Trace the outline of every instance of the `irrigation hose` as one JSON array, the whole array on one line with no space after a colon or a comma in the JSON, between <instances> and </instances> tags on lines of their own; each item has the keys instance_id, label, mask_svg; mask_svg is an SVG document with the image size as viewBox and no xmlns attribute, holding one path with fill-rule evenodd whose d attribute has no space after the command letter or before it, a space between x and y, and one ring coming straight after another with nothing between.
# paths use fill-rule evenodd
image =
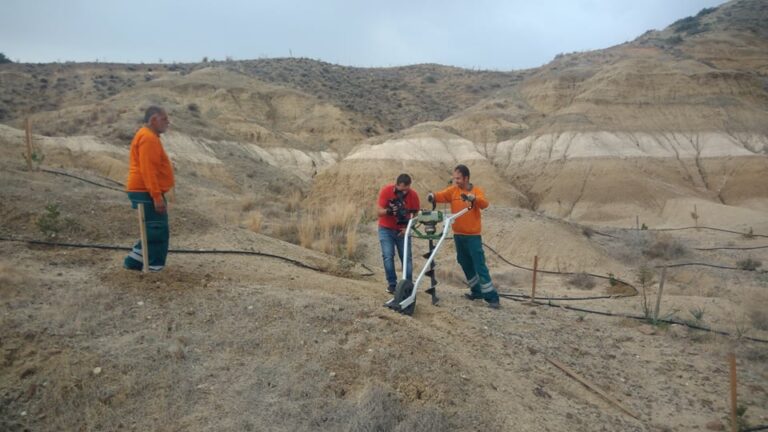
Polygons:
<instances>
[{"instance_id":1,"label":"irrigation hose","mask_svg":"<svg viewBox=\"0 0 768 432\"><path fill-rule=\"evenodd\" d=\"M319 272L325 272L321 269L294 259L279 255L256 251L236 250L198 249L169 249L169 253L188 254L217 254L240 255L262 256L282 260L303 268ZM130 251L130 247L96 244L70 243L45 241L28 239L24 239L5 237L0 236L0 241L21 242L31 244L77 248L83 248L109 250L119 250ZM367 266L360 264L371 273L360 275L364 277L374 275L374 272Z\"/></svg>"},{"instance_id":2,"label":"irrigation hose","mask_svg":"<svg viewBox=\"0 0 768 432\"><path fill-rule=\"evenodd\" d=\"M99 187L108 189L120 192L125 192L125 190L123 189L98 183L75 175L64 172L49 169L40 167L39 171L68 177L76 179Z\"/></svg>"},{"instance_id":3,"label":"irrigation hose","mask_svg":"<svg viewBox=\"0 0 768 432\"><path fill-rule=\"evenodd\" d=\"M594 310L547 302L533 301L536 304L587 313L615 317L620 317L644 321L648 321L648 318L634 315ZM680 321L661 319L657 319L654 321L669 324L682 325L694 329L726 336L732 336L727 332L712 329ZM525 300L514 295L500 293L499 296L518 302L531 302L529 297ZM746 336L740 338L756 342L768 343L768 340Z\"/></svg>"}]
</instances>

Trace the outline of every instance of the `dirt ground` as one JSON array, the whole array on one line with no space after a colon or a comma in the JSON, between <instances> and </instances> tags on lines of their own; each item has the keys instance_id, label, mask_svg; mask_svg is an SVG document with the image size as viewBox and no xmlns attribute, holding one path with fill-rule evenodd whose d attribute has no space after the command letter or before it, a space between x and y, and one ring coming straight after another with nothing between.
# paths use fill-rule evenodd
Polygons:
<instances>
[{"instance_id":1,"label":"dirt ground","mask_svg":"<svg viewBox=\"0 0 768 432\"><path fill-rule=\"evenodd\" d=\"M740 405L746 408L743 419L751 425L768 424L768 345L745 338L768 339L765 311L768 281L764 272L680 266L669 270L661 314L732 334L726 337L677 325L651 325L638 320L577 312L549 306L533 307L505 299L499 311L462 299L463 286L449 241L438 259L441 303L437 308L421 293L414 317L402 316L382 307L387 300L373 224L361 227L360 241L367 244L358 260L375 271L372 277L360 264L340 268L340 260L243 229L212 206L232 199L220 190L205 192L205 207L184 193L171 214L172 247L266 251L305 263L318 271L264 256L170 254L168 268L161 273L145 275L121 269L122 251L79 249L0 241L0 365L0 429L9 431L102 430L168 431L255 430L442 431L446 430L591 431L695 431L715 423L727 425L729 384L727 353L737 356ZM486 212L486 241L488 261L501 293L529 293L532 273L511 267L500 258L529 267L532 255L539 255L541 269L609 274L634 284L638 267L699 261L733 267L747 257L766 263L768 249L697 251L707 247L758 247L768 244L768 239L703 230L644 232L613 227L584 227L516 208L496 208ZM129 246L135 238L134 218L122 193L47 173L26 173L7 159L0 174L0 235L41 239L36 222L52 198L61 203L61 240ZM538 275L538 296L577 297L615 293L607 280L597 279L592 287L569 283L569 276ZM581 308L642 316L641 296L577 302ZM632 418L548 362L558 360L605 391L638 415ZM661 255L651 259L646 252L661 242ZM658 284L650 283L647 294L654 300Z\"/></svg>"}]
</instances>

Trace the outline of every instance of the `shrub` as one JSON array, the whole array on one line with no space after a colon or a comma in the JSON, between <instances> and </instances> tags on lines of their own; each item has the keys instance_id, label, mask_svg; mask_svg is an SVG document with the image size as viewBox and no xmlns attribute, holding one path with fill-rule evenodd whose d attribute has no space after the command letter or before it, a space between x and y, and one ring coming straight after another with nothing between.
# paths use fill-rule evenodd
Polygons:
<instances>
[{"instance_id":1,"label":"shrub","mask_svg":"<svg viewBox=\"0 0 768 432\"><path fill-rule=\"evenodd\" d=\"M59 219L60 215L59 205L55 203L50 204L46 205L44 213L37 218L36 225L45 236L45 237L51 240L56 238L62 229L62 221Z\"/></svg>"},{"instance_id":2,"label":"shrub","mask_svg":"<svg viewBox=\"0 0 768 432\"><path fill-rule=\"evenodd\" d=\"M571 276L568 280L568 284L582 289L590 290L595 287L595 283L592 277L587 274L583 272L582 273L578 273Z\"/></svg>"},{"instance_id":3,"label":"shrub","mask_svg":"<svg viewBox=\"0 0 768 432\"><path fill-rule=\"evenodd\" d=\"M437 82L437 78L436 77L432 75L427 75L429 76L424 77L422 81L423 83L432 84L436 83Z\"/></svg>"},{"instance_id":4,"label":"shrub","mask_svg":"<svg viewBox=\"0 0 768 432\"><path fill-rule=\"evenodd\" d=\"M685 256L688 252L687 248L681 243L674 240L664 239L660 239L643 252L648 258L660 258L668 260L679 258Z\"/></svg>"},{"instance_id":5,"label":"shrub","mask_svg":"<svg viewBox=\"0 0 768 432\"><path fill-rule=\"evenodd\" d=\"M592 228L588 227L584 227L582 231L582 233L585 237L590 238L594 235L594 231Z\"/></svg>"},{"instance_id":6,"label":"shrub","mask_svg":"<svg viewBox=\"0 0 768 432\"><path fill-rule=\"evenodd\" d=\"M651 307L651 299L649 298L648 291L649 287L654 283L654 274L652 269L646 265L641 265L636 272L636 280L641 288L641 308L643 312L643 316L647 319L651 320L654 319L653 315L653 311Z\"/></svg>"},{"instance_id":7,"label":"shrub","mask_svg":"<svg viewBox=\"0 0 768 432\"><path fill-rule=\"evenodd\" d=\"M12 60L7 57L4 53L0 53L0 64L14 63L12 61Z\"/></svg>"},{"instance_id":8,"label":"shrub","mask_svg":"<svg viewBox=\"0 0 768 432\"><path fill-rule=\"evenodd\" d=\"M710 14L714 12L719 8L717 7L712 7L710 8L703 8L696 16L697 18L700 17Z\"/></svg>"},{"instance_id":9,"label":"shrub","mask_svg":"<svg viewBox=\"0 0 768 432\"><path fill-rule=\"evenodd\" d=\"M688 310L693 317L698 322L702 320L705 313L704 309L700 307L696 307Z\"/></svg>"},{"instance_id":10,"label":"shrub","mask_svg":"<svg viewBox=\"0 0 768 432\"><path fill-rule=\"evenodd\" d=\"M750 318L754 327L758 329L768 331L768 311L761 309L754 309L750 314Z\"/></svg>"},{"instance_id":11,"label":"shrub","mask_svg":"<svg viewBox=\"0 0 768 432\"><path fill-rule=\"evenodd\" d=\"M742 270L753 271L757 270L758 268L762 266L762 262L758 260L754 260L751 258L746 258L748 259L741 260L737 262L737 266Z\"/></svg>"}]
</instances>

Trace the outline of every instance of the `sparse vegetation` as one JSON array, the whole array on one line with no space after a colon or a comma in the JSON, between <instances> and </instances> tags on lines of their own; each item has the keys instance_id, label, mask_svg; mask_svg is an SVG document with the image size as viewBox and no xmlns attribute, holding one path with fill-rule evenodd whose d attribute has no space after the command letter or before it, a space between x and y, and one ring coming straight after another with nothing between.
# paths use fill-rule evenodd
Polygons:
<instances>
[{"instance_id":1,"label":"sparse vegetation","mask_svg":"<svg viewBox=\"0 0 768 432\"><path fill-rule=\"evenodd\" d=\"M641 287L640 291L641 307L644 317L650 321L654 321L653 310L651 304L651 300L649 297L648 291L650 287L655 282L653 269L643 263L636 272L636 281Z\"/></svg>"},{"instance_id":2,"label":"sparse vegetation","mask_svg":"<svg viewBox=\"0 0 768 432\"><path fill-rule=\"evenodd\" d=\"M572 275L568 280L568 284L576 287L581 289L590 290L594 288L596 284L593 278L586 273L583 272Z\"/></svg>"},{"instance_id":3,"label":"sparse vegetation","mask_svg":"<svg viewBox=\"0 0 768 432\"><path fill-rule=\"evenodd\" d=\"M703 24L699 18L701 14L695 17L691 16L681 19L672 24L672 27L676 33L683 33L687 35L693 35L704 32L709 30L710 28L709 24Z\"/></svg>"},{"instance_id":4,"label":"sparse vegetation","mask_svg":"<svg viewBox=\"0 0 768 432\"><path fill-rule=\"evenodd\" d=\"M650 259L660 258L666 260L668 260L680 258L688 254L688 249L683 244L678 241L667 238L656 239L656 241L642 253Z\"/></svg>"},{"instance_id":5,"label":"sparse vegetation","mask_svg":"<svg viewBox=\"0 0 768 432\"><path fill-rule=\"evenodd\" d=\"M768 331L768 311L764 309L754 309L749 314L752 324L755 328L761 330Z\"/></svg>"},{"instance_id":6,"label":"sparse vegetation","mask_svg":"<svg viewBox=\"0 0 768 432\"><path fill-rule=\"evenodd\" d=\"M200 109L198 104L194 103L189 103L191 104L188 104L187 108L190 113L195 116L199 116L200 114Z\"/></svg>"},{"instance_id":7,"label":"sparse vegetation","mask_svg":"<svg viewBox=\"0 0 768 432\"><path fill-rule=\"evenodd\" d=\"M718 10L718 7L713 7L709 8L704 8L697 13L696 17L699 18L712 13Z\"/></svg>"},{"instance_id":8,"label":"sparse vegetation","mask_svg":"<svg viewBox=\"0 0 768 432\"><path fill-rule=\"evenodd\" d=\"M262 212L256 211L252 213L249 224L249 229L253 232L257 233L261 232L263 221L263 217Z\"/></svg>"},{"instance_id":9,"label":"sparse vegetation","mask_svg":"<svg viewBox=\"0 0 768 432\"><path fill-rule=\"evenodd\" d=\"M59 204L55 203L50 203L46 205L45 210L38 218L36 224L39 229L47 239L52 240L56 239L62 229L62 222L60 218L61 212L60 214Z\"/></svg>"},{"instance_id":10,"label":"sparse vegetation","mask_svg":"<svg viewBox=\"0 0 768 432\"><path fill-rule=\"evenodd\" d=\"M4 53L0 53L0 64L3 64L12 63L12 60L7 57Z\"/></svg>"},{"instance_id":11,"label":"sparse vegetation","mask_svg":"<svg viewBox=\"0 0 768 432\"><path fill-rule=\"evenodd\" d=\"M737 265L740 269L750 271L755 271L762 266L762 262L758 260L752 259L751 257L743 260L737 261Z\"/></svg>"},{"instance_id":12,"label":"sparse vegetation","mask_svg":"<svg viewBox=\"0 0 768 432\"><path fill-rule=\"evenodd\" d=\"M275 236L283 240L333 255L346 258L354 258L359 251L358 234L359 224L363 216L362 212L352 202L347 204L327 207L319 211L305 212L290 222L282 225L274 232Z\"/></svg>"},{"instance_id":13,"label":"sparse vegetation","mask_svg":"<svg viewBox=\"0 0 768 432\"><path fill-rule=\"evenodd\" d=\"M666 41L665 42L671 45L677 45L683 42L683 38L679 35L674 35L664 40Z\"/></svg>"},{"instance_id":14,"label":"sparse vegetation","mask_svg":"<svg viewBox=\"0 0 768 432\"><path fill-rule=\"evenodd\" d=\"M747 239L753 239L755 238L754 234L753 227L750 227L748 231L743 234L743 237Z\"/></svg>"},{"instance_id":15,"label":"sparse vegetation","mask_svg":"<svg viewBox=\"0 0 768 432\"><path fill-rule=\"evenodd\" d=\"M705 311L703 308L699 307L695 307L690 309L689 310L690 313L697 322L702 321L703 317L704 317Z\"/></svg>"},{"instance_id":16,"label":"sparse vegetation","mask_svg":"<svg viewBox=\"0 0 768 432\"><path fill-rule=\"evenodd\" d=\"M247 212L251 211L255 209L258 203L257 199L255 195L248 195L241 198L241 211L246 212Z\"/></svg>"}]
</instances>

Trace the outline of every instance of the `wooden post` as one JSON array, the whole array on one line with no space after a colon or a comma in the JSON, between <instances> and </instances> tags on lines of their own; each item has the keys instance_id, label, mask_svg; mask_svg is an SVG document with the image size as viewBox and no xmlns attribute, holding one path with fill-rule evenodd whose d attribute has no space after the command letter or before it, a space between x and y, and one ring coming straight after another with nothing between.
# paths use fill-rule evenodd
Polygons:
<instances>
[{"instance_id":1,"label":"wooden post","mask_svg":"<svg viewBox=\"0 0 768 432\"><path fill-rule=\"evenodd\" d=\"M737 405L737 386L736 363L735 354L730 352L729 356L730 370L730 382L731 404L731 426L732 432L738 432L739 428L738 426Z\"/></svg>"},{"instance_id":2,"label":"wooden post","mask_svg":"<svg viewBox=\"0 0 768 432\"><path fill-rule=\"evenodd\" d=\"M25 118L25 129L26 151L26 160L29 172L33 171L32 156L32 145L31 126L31 122L29 118Z\"/></svg>"},{"instance_id":3,"label":"wooden post","mask_svg":"<svg viewBox=\"0 0 768 432\"><path fill-rule=\"evenodd\" d=\"M640 216L636 215L636 230L638 231L640 230L639 217Z\"/></svg>"},{"instance_id":4,"label":"wooden post","mask_svg":"<svg viewBox=\"0 0 768 432\"><path fill-rule=\"evenodd\" d=\"M660 305L664 286L666 275L667 268L666 266L662 268L658 294L654 311L654 321L658 320L660 309Z\"/></svg>"},{"instance_id":5,"label":"wooden post","mask_svg":"<svg viewBox=\"0 0 768 432\"><path fill-rule=\"evenodd\" d=\"M144 217L144 204L139 202L138 207L138 213L140 229L140 233L142 252L142 259L143 267L142 271L147 274L149 270L148 259L149 250L148 252L148 243L146 227Z\"/></svg>"},{"instance_id":6,"label":"wooden post","mask_svg":"<svg viewBox=\"0 0 768 432\"><path fill-rule=\"evenodd\" d=\"M533 273L532 280L532 286L531 303L535 302L536 283L537 273L538 257L536 254L534 257Z\"/></svg>"}]
</instances>

